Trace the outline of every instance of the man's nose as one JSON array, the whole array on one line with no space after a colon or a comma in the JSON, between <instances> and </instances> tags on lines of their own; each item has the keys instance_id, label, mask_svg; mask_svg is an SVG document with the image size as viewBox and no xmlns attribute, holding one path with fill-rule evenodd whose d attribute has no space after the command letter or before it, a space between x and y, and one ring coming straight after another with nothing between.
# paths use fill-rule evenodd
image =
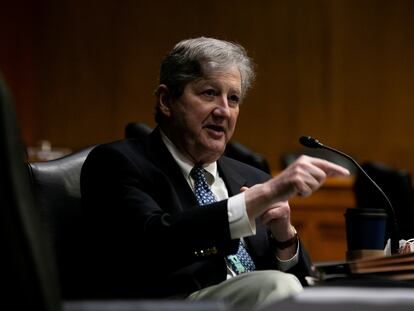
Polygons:
<instances>
[{"instance_id":1,"label":"man's nose","mask_svg":"<svg viewBox=\"0 0 414 311\"><path fill-rule=\"evenodd\" d=\"M221 96L218 100L217 106L215 110L214 111L216 116L229 117L230 115L230 108L228 98L225 96Z\"/></svg>"}]
</instances>

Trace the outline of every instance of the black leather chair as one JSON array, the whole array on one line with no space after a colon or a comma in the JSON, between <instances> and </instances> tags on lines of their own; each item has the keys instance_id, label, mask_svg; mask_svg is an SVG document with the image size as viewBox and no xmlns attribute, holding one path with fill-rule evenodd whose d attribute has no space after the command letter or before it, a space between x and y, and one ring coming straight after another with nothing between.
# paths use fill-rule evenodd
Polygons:
<instances>
[{"instance_id":1,"label":"black leather chair","mask_svg":"<svg viewBox=\"0 0 414 311\"><path fill-rule=\"evenodd\" d=\"M367 173L381 188L388 197L394 208L397 222L401 238L405 239L414 238L414 200L411 176L409 172L391 167L383 163L375 162L367 162L360 165ZM382 195L379 192L363 175L357 174L354 185L354 189L357 207L364 208L376 208L388 210L388 206Z\"/></svg>"},{"instance_id":2,"label":"black leather chair","mask_svg":"<svg viewBox=\"0 0 414 311\"><path fill-rule=\"evenodd\" d=\"M94 286L90 283L84 285L82 275L89 272L84 269L82 247L84 247L84 224L82 220L80 184L80 174L82 166L87 156L95 146L91 146L61 158L49 161L28 163L34 197L36 204L36 210L40 211L56 261L62 296L65 301L63 305L65 311L71 311L86 310L90 311L99 310L115 311L119 310L142 311L152 310L167 311L191 310L200 311L220 311L231 310L223 301L192 302L183 300L179 301L159 300L142 301L138 300L121 300L111 296L111 299L96 299L87 295L92 291L82 286Z\"/></svg>"},{"instance_id":3,"label":"black leather chair","mask_svg":"<svg viewBox=\"0 0 414 311\"><path fill-rule=\"evenodd\" d=\"M88 154L95 146L91 146L58 159L42 162L29 162L28 165L37 208L40 212L53 248L56 258L57 265L62 286L62 293L64 298L75 298L79 296L81 291L80 269L82 262L82 255L81 248L83 236L82 235L83 229L81 208L80 177L81 168Z\"/></svg>"},{"instance_id":4,"label":"black leather chair","mask_svg":"<svg viewBox=\"0 0 414 311\"><path fill-rule=\"evenodd\" d=\"M267 160L263 156L252 151L245 146L240 143L234 141L230 141L226 146L225 155L229 157L250 165L262 170L267 173L271 175L271 171ZM129 138L140 137L148 135L153 129L144 123L140 122L131 122L126 125L125 130L125 138Z\"/></svg>"},{"instance_id":5,"label":"black leather chair","mask_svg":"<svg viewBox=\"0 0 414 311\"><path fill-rule=\"evenodd\" d=\"M148 125L142 122L130 122L125 126L124 133L124 137L128 139L128 138L132 138L145 136L152 132L152 128L148 126Z\"/></svg>"},{"instance_id":6,"label":"black leather chair","mask_svg":"<svg viewBox=\"0 0 414 311\"><path fill-rule=\"evenodd\" d=\"M226 145L225 155L229 157L250 165L259 169L271 175L270 167L266 158L259 154L254 152L242 144L235 141L231 141Z\"/></svg>"}]
</instances>

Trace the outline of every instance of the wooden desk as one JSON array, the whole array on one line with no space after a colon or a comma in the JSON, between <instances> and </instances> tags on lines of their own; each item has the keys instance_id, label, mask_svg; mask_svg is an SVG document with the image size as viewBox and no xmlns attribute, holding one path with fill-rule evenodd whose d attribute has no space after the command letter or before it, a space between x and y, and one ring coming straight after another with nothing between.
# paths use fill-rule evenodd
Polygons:
<instances>
[{"instance_id":1,"label":"wooden desk","mask_svg":"<svg viewBox=\"0 0 414 311\"><path fill-rule=\"evenodd\" d=\"M297 229L301 239L314 262L319 261L328 261L345 260L346 244L345 219L344 214L346 209L355 207L355 200L353 192L353 184L354 180L351 176L347 178L329 178L319 190L307 198L295 198L290 200L292 223Z\"/></svg>"}]
</instances>

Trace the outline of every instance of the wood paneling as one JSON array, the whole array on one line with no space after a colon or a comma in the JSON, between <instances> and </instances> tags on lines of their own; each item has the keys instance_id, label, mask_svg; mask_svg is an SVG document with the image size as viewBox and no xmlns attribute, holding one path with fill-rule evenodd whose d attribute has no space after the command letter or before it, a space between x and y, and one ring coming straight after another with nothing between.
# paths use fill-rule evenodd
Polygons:
<instances>
[{"instance_id":1,"label":"wood paneling","mask_svg":"<svg viewBox=\"0 0 414 311\"><path fill-rule=\"evenodd\" d=\"M16 111L23 128L25 142L29 144L38 139L37 133L39 117L36 113L34 101L34 89L33 46L34 34L32 26L36 13L33 1L16 0L14 1L2 1L0 8L0 71L4 78L12 94L12 98L16 103Z\"/></svg>"},{"instance_id":2,"label":"wood paneling","mask_svg":"<svg viewBox=\"0 0 414 311\"><path fill-rule=\"evenodd\" d=\"M345 178L329 178L323 186L315 193L311 196L306 198L296 198L290 201L292 223L296 228L300 235L301 240L308 251L311 258L314 262L345 260L346 256L346 233L344 215L347 208L354 208L356 203L353 192L353 177Z\"/></svg>"},{"instance_id":3,"label":"wood paneling","mask_svg":"<svg viewBox=\"0 0 414 311\"><path fill-rule=\"evenodd\" d=\"M121 138L124 125L131 120L139 120L154 125L152 118L154 98L152 94L157 82L158 65L163 56L178 39L203 35L238 41L247 48L257 64L258 76L255 86L243 106L235 138L268 158L273 168L277 168L281 154L298 148L297 137L303 134L315 135L325 142L347 151L358 160L379 160L400 168L414 170L412 158L414 147L411 141L414 91L412 80L414 69L414 3L410 1L369 0L365 1L340 0L336 1L210 1L208 7L194 1L163 2L143 1L58 1L45 0L37 2L32 16L14 14L19 19L33 21L31 36L17 38L21 44L32 47L24 56L33 59L32 71L23 70L17 65L13 73L16 78L11 82L20 106L25 106L22 93L33 98L35 111L29 109L22 113L24 134L32 144L41 139L49 139L54 145L74 148ZM13 25L19 23L8 20Z\"/></svg>"},{"instance_id":4,"label":"wood paneling","mask_svg":"<svg viewBox=\"0 0 414 311\"><path fill-rule=\"evenodd\" d=\"M0 11L0 64L13 91L25 141L32 145L42 139L49 139L54 146L77 149L87 145L111 141L122 137L125 124L135 120L153 125L153 91L157 85L158 67L162 58L179 39L204 35L236 41L245 46L257 65L257 82L242 107L235 139L267 157L273 169L278 169L280 155L299 148L298 137L304 134L316 136L325 143L346 151L360 161L375 160L414 172L414 144L412 140L414 107L414 0L276 0L248 1L236 0L203 2L190 0L164 1L138 0L61 0L3 1ZM336 200L324 211L325 219L332 219L330 213L342 213L343 206ZM318 223L323 232L332 232L332 223ZM315 218L313 214L304 216L310 226ZM326 234L321 238L330 237L339 241L342 237ZM309 213L304 207L298 213Z\"/></svg>"}]
</instances>

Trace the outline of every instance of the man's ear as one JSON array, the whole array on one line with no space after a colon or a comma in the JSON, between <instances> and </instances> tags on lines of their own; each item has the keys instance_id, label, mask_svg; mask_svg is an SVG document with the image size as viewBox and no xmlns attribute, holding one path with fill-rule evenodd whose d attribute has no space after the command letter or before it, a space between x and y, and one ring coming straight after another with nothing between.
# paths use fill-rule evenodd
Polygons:
<instances>
[{"instance_id":1,"label":"man's ear","mask_svg":"<svg viewBox=\"0 0 414 311\"><path fill-rule=\"evenodd\" d=\"M167 117L171 117L171 99L168 87L166 85L162 84L157 87L156 93L157 99L157 105L160 112Z\"/></svg>"}]
</instances>

